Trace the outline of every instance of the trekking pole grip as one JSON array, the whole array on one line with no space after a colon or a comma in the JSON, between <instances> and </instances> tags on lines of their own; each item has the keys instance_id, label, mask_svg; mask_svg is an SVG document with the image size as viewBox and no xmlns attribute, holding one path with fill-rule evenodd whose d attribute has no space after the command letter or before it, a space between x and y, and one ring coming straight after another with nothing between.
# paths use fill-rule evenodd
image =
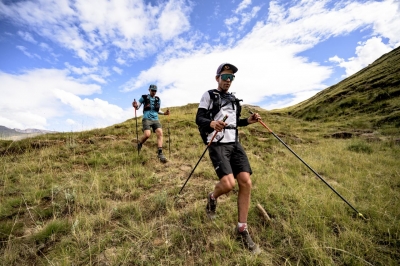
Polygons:
<instances>
[{"instance_id":1,"label":"trekking pole grip","mask_svg":"<svg viewBox=\"0 0 400 266\"><path fill-rule=\"evenodd\" d=\"M218 132L215 132L213 136L207 146L210 146L216 136ZM228 117L228 115L225 115L222 120L224 123Z\"/></svg>"},{"instance_id":2,"label":"trekking pole grip","mask_svg":"<svg viewBox=\"0 0 400 266\"><path fill-rule=\"evenodd\" d=\"M274 133L273 132L261 119L257 119L258 122L263 125L263 127L267 129L270 133ZM250 110L249 109L249 113L253 115L255 113L253 112Z\"/></svg>"}]
</instances>

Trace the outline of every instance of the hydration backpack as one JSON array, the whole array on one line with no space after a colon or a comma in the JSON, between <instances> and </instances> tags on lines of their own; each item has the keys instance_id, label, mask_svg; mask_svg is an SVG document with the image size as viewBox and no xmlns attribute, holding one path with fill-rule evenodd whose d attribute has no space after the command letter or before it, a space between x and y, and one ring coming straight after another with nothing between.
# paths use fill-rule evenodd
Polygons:
<instances>
[{"instance_id":1,"label":"hydration backpack","mask_svg":"<svg viewBox=\"0 0 400 266\"><path fill-rule=\"evenodd\" d=\"M222 107L228 104L232 104L233 109L235 110L236 108L236 126L238 123L241 111L241 107L240 102L241 100L237 99L232 93L228 93L223 96L226 101L224 105L222 105L222 102L220 93L217 89L213 89L208 91L210 98L211 101L206 114L206 117L210 119L210 120L214 120L215 115L219 112ZM208 145L207 139L208 135L215 130L209 126L204 126L202 127L198 126L198 128L199 132L204 144ZM235 127L236 133L236 140L237 138L237 130Z\"/></svg>"},{"instance_id":2,"label":"hydration backpack","mask_svg":"<svg viewBox=\"0 0 400 266\"><path fill-rule=\"evenodd\" d=\"M144 98L144 103L143 112L146 111L150 111L151 109L151 105L149 95L142 95L143 100ZM160 107L160 100L158 96L155 96L154 109L157 113L159 111Z\"/></svg>"}]
</instances>

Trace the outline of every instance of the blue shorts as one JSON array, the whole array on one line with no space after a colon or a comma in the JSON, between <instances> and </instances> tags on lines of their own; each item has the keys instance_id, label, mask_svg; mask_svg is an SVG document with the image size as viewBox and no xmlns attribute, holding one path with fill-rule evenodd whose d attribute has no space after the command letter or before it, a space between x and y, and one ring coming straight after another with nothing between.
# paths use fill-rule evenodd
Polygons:
<instances>
[{"instance_id":1,"label":"blue shorts","mask_svg":"<svg viewBox=\"0 0 400 266\"><path fill-rule=\"evenodd\" d=\"M212 143L209 147L209 155L212 162L217 175L220 179L224 176L229 174L233 174L235 178L241 172L248 172L251 176L252 172L248 158L243 148L240 143L234 144L236 143Z\"/></svg>"}]
</instances>

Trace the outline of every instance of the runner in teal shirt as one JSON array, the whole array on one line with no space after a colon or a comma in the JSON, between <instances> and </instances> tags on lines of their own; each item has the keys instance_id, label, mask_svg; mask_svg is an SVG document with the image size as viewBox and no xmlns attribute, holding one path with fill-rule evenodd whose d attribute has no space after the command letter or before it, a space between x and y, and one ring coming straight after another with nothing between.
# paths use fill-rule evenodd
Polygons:
<instances>
[{"instance_id":1,"label":"runner in teal shirt","mask_svg":"<svg viewBox=\"0 0 400 266\"><path fill-rule=\"evenodd\" d=\"M151 128L157 136L158 157L161 162L166 163L167 159L162 152L163 138L162 126L158 119L158 115L169 115L170 113L169 109L165 112L160 111L161 102L160 98L156 95L157 89L157 85L149 85L149 94L145 95L142 95L139 101L139 106L135 100L132 106L138 110L143 104L143 118L142 116L143 133L144 133L137 145L139 151L141 150L142 146L145 142L151 135Z\"/></svg>"}]
</instances>

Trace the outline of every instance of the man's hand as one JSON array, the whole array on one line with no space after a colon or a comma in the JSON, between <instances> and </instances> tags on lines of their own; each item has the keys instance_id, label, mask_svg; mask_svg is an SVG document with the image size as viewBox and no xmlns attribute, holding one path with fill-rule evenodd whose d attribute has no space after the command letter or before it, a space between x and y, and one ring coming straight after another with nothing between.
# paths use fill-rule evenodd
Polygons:
<instances>
[{"instance_id":1,"label":"man's hand","mask_svg":"<svg viewBox=\"0 0 400 266\"><path fill-rule=\"evenodd\" d=\"M170 110L168 108L166 112L164 112L164 115L169 115L170 114Z\"/></svg>"},{"instance_id":2,"label":"man's hand","mask_svg":"<svg viewBox=\"0 0 400 266\"><path fill-rule=\"evenodd\" d=\"M213 121L210 123L210 127L217 131L217 132L221 132L225 127L228 124L222 121Z\"/></svg>"},{"instance_id":3,"label":"man's hand","mask_svg":"<svg viewBox=\"0 0 400 266\"><path fill-rule=\"evenodd\" d=\"M135 99L134 100L132 103L132 105L136 110L138 106L138 105Z\"/></svg>"},{"instance_id":4,"label":"man's hand","mask_svg":"<svg viewBox=\"0 0 400 266\"><path fill-rule=\"evenodd\" d=\"M261 120L261 116L257 113L252 114L250 117L249 116L247 120L249 124L255 123L259 121L257 120Z\"/></svg>"}]
</instances>

